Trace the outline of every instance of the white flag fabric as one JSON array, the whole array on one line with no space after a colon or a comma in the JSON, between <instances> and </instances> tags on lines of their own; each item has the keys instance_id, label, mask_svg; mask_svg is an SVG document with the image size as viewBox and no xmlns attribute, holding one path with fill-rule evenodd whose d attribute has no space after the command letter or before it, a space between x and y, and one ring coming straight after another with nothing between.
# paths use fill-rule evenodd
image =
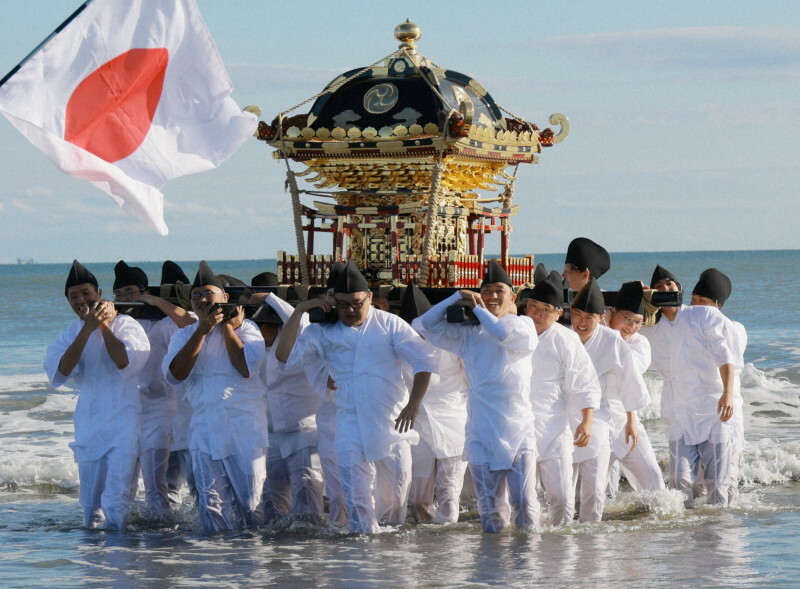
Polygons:
<instances>
[{"instance_id":1,"label":"white flag fabric","mask_svg":"<svg viewBox=\"0 0 800 589\"><path fill-rule=\"evenodd\" d=\"M250 113L242 112L230 95L233 86L194 0L93 0L79 15L39 50L0 88L0 112L59 168L73 177L88 180L111 196L123 209L164 236L168 231L163 218L163 196L159 189L172 178L211 169L223 161L254 133L258 119Z\"/></svg>"}]
</instances>

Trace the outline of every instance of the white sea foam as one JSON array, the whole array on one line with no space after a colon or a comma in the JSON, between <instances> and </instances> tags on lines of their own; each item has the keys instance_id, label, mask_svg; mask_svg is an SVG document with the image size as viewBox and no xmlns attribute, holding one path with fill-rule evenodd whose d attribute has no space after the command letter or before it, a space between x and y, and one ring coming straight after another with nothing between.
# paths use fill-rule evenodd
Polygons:
<instances>
[{"instance_id":1,"label":"white sea foam","mask_svg":"<svg viewBox=\"0 0 800 589\"><path fill-rule=\"evenodd\" d=\"M11 488L22 487L33 487L47 485L51 485L65 489L76 489L78 485L78 471L77 466L72 457L72 452L68 450L68 455L30 458L21 453L9 456L4 455L0 462L0 484Z\"/></svg>"},{"instance_id":2,"label":"white sea foam","mask_svg":"<svg viewBox=\"0 0 800 589\"><path fill-rule=\"evenodd\" d=\"M742 458L740 479L746 484L767 484L784 483L790 481L800 481L800 441L778 442L772 439L765 438L754 442L748 442L745 447Z\"/></svg>"},{"instance_id":3,"label":"white sea foam","mask_svg":"<svg viewBox=\"0 0 800 589\"><path fill-rule=\"evenodd\" d=\"M31 410L29 414L33 415L54 412L68 413L71 414L74 412L77 401L77 396L68 391L64 392L60 391L55 393L51 391L44 403L39 405Z\"/></svg>"},{"instance_id":4,"label":"white sea foam","mask_svg":"<svg viewBox=\"0 0 800 589\"><path fill-rule=\"evenodd\" d=\"M39 390L47 390L49 386L46 375L42 374L25 374L5 375L0 378L0 394L15 392L25 392Z\"/></svg>"},{"instance_id":5,"label":"white sea foam","mask_svg":"<svg viewBox=\"0 0 800 589\"><path fill-rule=\"evenodd\" d=\"M47 395L44 401L29 409L12 410L0 413L0 430L2 437L3 451L0 457L0 484L9 488L30 487L53 485L61 488L72 489L78 486L77 466L74 461L72 452L68 445L73 440L74 430L71 418L76 402L75 396L45 389ZM13 390L19 396L38 387L37 383L46 386L46 380L26 380L22 378L3 378L0 384L4 390ZM33 383L33 387L25 389L21 385L26 382ZM15 394L9 393L5 399L13 399Z\"/></svg>"},{"instance_id":6,"label":"white sea foam","mask_svg":"<svg viewBox=\"0 0 800 589\"><path fill-rule=\"evenodd\" d=\"M663 387L663 382L659 376L654 372L649 371L644 374L644 379L650 393L651 400L648 406L644 409L638 412L638 416L640 420L650 420L659 419L661 414L661 395Z\"/></svg>"}]
</instances>

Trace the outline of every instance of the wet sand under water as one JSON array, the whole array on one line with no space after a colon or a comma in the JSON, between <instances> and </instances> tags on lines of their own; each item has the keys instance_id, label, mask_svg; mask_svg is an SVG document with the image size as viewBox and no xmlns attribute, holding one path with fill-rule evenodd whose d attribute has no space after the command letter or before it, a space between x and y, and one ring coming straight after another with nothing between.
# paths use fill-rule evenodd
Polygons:
<instances>
[{"instance_id":1,"label":"wet sand under water","mask_svg":"<svg viewBox=\"0 0 800 589\"><path fill-rule=\"evenodd\" d=\"M128 533L92 532L81 528L81 515L76 496L29 492L0 494L0 579L3 587L162 587L166 586L217 587L259 586L264 587L566 587L570 586L707 587L796 587L800 569L795 541L800 525L800 482L745 490L731 510L703 507L684 511L679 494L670 491L625 493L609 503L604 522L547 529L538 534L482 534L475 512L466 512L458 524L447 526L403 526L372 536L360 536L296 521L283 521L281 527L220 537L203 537L192 519L173 522L170 528L154 529L135 513Z\"/></svg>"}]
</instances>

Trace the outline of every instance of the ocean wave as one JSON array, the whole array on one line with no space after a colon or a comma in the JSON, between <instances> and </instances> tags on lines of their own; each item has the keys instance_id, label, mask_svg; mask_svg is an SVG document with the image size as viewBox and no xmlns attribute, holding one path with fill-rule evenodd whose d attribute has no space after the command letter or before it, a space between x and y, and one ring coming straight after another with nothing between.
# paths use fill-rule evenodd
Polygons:
<instances>
[{"instance_id":1,"label":"ocean wave","mask_svg":"<svg viewBox=\"0 0 800 589\"><path fill-rule=\"evenodd\" d=\"M78 468L72 457L72 452L67 448L64 455L32 456L27 452L17 451L12 451L10 456L5 451L3 457L0 461L0 486L10 491L15 491L21 488L38 490L43 488L52 492L52 488L67 490L75 490L79 487Z\"/></svg>"}]
</instances>

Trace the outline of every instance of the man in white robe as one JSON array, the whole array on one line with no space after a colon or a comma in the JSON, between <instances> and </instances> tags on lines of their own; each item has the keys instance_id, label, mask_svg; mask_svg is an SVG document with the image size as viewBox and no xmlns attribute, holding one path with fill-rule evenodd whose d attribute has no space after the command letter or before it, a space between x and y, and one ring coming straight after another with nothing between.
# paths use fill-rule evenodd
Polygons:
<instances>
[{"instance_id":1,"label":"man in white robe","mask_svg":"<svg viewBox=\"0 0 800 589\"><path fill-rule=\"evenodd\" d=\"M142 309L132 309L137 312L135 318L146 332L150 345L150 356L140 375L140 391L142 407L139 446L139 458L144 485L146 506L154 516L160 516L170 508L167 473L172 442L172 421L177 408L177 399L174 389L167 383L160 366L168 348L171 337L182 327L192 324L196 320L190 313L160 297L150 294L147 276L141 268L129 266L122 259L115 267L114 302L146 303L149 307Z\"/></svg>"},{"instance_id":2,"label":"man in white robe","mask_svg":"<svg viewBox=\"0 0 800 589\"><path fill-rule=\"evenodd\" d=\"M405 522L411 473L410 443L419 441L412 427L432 373L436 370L433 347L422 339L408 324L395 315L373 308L368 283L351 259L334 285L335 307L339 320L334 323L310 325L298 339L297 332L305 312L318 307L330 312L331 306L323 299L312 299L299 304L285 325L276 352L278 361L316 365L326 364L336 387L336 426L335 451L347 507L350 531L361 533L379 532L379 524L400 525ZM403 363L409 364L414 375L410 393L402 377Z\"/></svg>"},{"instance_id":3,"label":"man in white robe","mask_svg":"<svg viewBox=\"0 0 800 589\"><path fill-rule=\"evenodd\" d=\"M174 507L180 506L184 501L184 489L186 489L196 505L198 496L191 464L191 457L189 449L188 431L191 418L191 407L185 393L185 386L172 387L175 395L176 406L171 421L171 432L172 442L166 478L169 491L169 502ZM167 260L162 265L160 296L191 313L190 291L192 283L185 274L180 266L173 261Z\"/></svg>"},{"instance_id":4,"label":"man in white robe","mask_svg":"<svg viewBox=\"0 0 800 589\"><path fill-rule=\"evenodd\" d=\"M617 299L611 311L609 326L618 332L631 351L636 373L643 374L651 364L651 348L649 342L639 331L644 323L654 323L654 313L647 309L644 288L639 281L623 283L619 291ZM627 452L621 458L614 448L614 441L612 441L612 454L609 472L609 492L613 497L618 489L620 466L624 472L633 490L664 490L663 476L644 425L638 423L638 441L635 449ZM622 444L623 440L618 440L616 446L625 448ZM648 390L647 405L651 401Z\"/></svg>"},{"instance_id":5,"label":"man in white robe","mask_svg":"<svg viewBox=\"0 0 800 589\"><path fill-rule=\"evenodd\" d=\"M323 514L323 480L320 459L317 449L317 435L316 412L321 398L310 384L303 365L288 366L278 361L275 356L282 324L288 320L295 308L274 294L259 294L250 297L250 305L264 301L264 305L253 317L253 321L259 326L268 352L261 371L261 378L266 392L269 424L269 446L267 458L267 482L264 488L264 508L266 521L291 513L295 515L306 516L315 521ZM308 326L305 319L300 328L301 332Z\"/></svg>"},{"instance_id":6,"label":"man in white robe","mask_svg":"<svg viewBox=\"0 0 800 589\"><path fill-rule=\"evenodd\" d=\"M324 481L325 495L328 500L328 523L347 527L348 519L344 490L341 481L334 446L336 427L336 397L335 384L329 377L328 367L310 364L305 366L307 376L310 384L319 394L321 399L317 409L316 420L317 424L318 451L320 458ZM319 298L324 298L331 308L335 308L334 284L346 267L344 262L338 261L333 263L326 287L326 293ZM328 314L332 318L337 312L332 311Z\"/></svg>"},{"instance_id":7,"label":"man in white robe","mask_svg":"<svg viewBox=\"0 0 800 589\"><path fill-rule=\"evenodd\" d=\"M412 446L412 479L409 497L409 507L413 518L419 523L454 523L458 521L460 509L460 496L463 485L466 465L462 457L464 449L468 390L463 365L458 356L437 347L438 368L437 373L433 374L414 426L420 437L419 444ZM415 330L425 337L425 331L418 317L430 308L430 304L422 291L412 283L407 286L402 300L399 314L401 318L411 323Z\"/></svg>"},{"instance_id":8,"label":"man in white robe","mask_svg":"<svg viewBox=\"0 0 800 589\"><path fill-rule=\"evenodd\" d=\"M260 367L265 355L264 341L257 326L244 317L243 308L235 307L235 313L227 319L217 303L227 303L228 297L222 282L203 261L194 280L191 293L192 307L198 318L196 323L180 330L172 339L162 366L168 382L174 386L183 385L192 409L189 437L192 466L199 497L199 510L204 532L211 533L235 529L240 525L234 520L234 502L242 524L253 529L263 524L263 508L262 495L266 472L267 425L265 396L259 380Z\"/></svg>"},{"instance_id":9,"label":"man in white robe","mask_svg":"<svg viewBox=\"0 0 800 589\"><path fill-rule=\"evenodd\" d=\"M458 357L444 350L437 349L438 364L421 406L414 427L420 437L419 443L411 447L412 459L412 479L409 497L411 514L417 522L442 524L458 522L460 510L460 498L467 464L463 459L468 392L462 363ZM424 335L424 329L420 327L419 332Z\"/></svg>"},{"instance_id":10,"label":"man in white robe","mask_svg":"<svg viewBox=\"0 0 800 589\"><path fill-rule=\"evenodd\" d=\"M72 379L80 393L73 417L75 440L71 445L79 469L80 487L80 502L84 511L84 522L87 527L122 531L126 528L137 459L140 416L139 375L147 360L150 348L146 333L136 321L126 315L118 315L112 302L102 299L96 278L75 259L66 283L65 295L77 319L47 349L44 366L52 387L60 387Z\"/></svg>"},{"instance_id":11,"label":"man in white robe","mask_svg":"<svg viewBox=\"0 0 800 589\"><path fill-rule=\"evenodd\" d=\"M572 523L575 513L572 463L573 447L586 447L591 440L594 411L600 408L600 386L593 364L578 336L575 332L557 322L563 313L564 296L560 275L554 271L537 283L526 302L525 314L533 320L540 341L532 357L531 399L535 420L538 455L537 463L538 475L547 498L549 522L555 526ZM570 427L570 411L578 409L582 418L572 434Z\"/></svg>"},{"instance_id":12,"label":"man in white robe","mask_svg":"<svg viewBox=\"0 0 800 589\"><path fill-rule=\"evenodd\" d=\"M686 306L682 305L677 307L664 307L660 309L654 326L642 326L640 333L647 338L651 348L651 368L657 372L663 383L661 392L660 415L666 426L666 433L669 449L670 463L668 469L667 484L670 489L678 488L672 477L675 467L672 460L677 456L676 445L682 434L677 419L673 382L674 374L672 353L676 319ZM676 276L667 269L657 265L651 278L650 287L655 290L665 292L681 292L681 286Z\"/></svg>"},{"instance_id":13,"label":"man in white robe","mask_svg":"<svg viewBox=\"0 0 800 589\"><path fill-rule=\"evenodd\" d=\"M677 487L687 495L687 506L692 506L695 498L692 483L702 468L704 484L708 494L707 503L727 506L736 493L738 481L738 461L742 446L743 432L742 398L737 382L737 372L743 365L744 341L741 330L722 314L719 310L731 293L731 281L717 269L712 268L703 272L693 291L693 305L683 310L676 320L672 351L675 375L674 384L677 418L681 431L675 450L673 477ZM710 299L714 304L706 304L701 298Z\"/></svg>"},{"instance_id":14,"label":"man in white robe","mask_svg":"<svg viewBox=\"0 0 800 589\"><path fill-rule=\"evenodd\" d=\"M600 324L605 310L603 295L593 278L576 296L572 305L572 327L578 334L595 367L602 391L600 410L596 412L594 424L605 424L608 428L605 439L596 435L600 432L593 432L592 440L587 448L576 448L573 459L576 466L575 477L580 476L580 522L596 522L601 520L605 502L607 477L611 450L619 460L625 461L631 452L636 450L638 439L638 427L636 421L636 411L646 406L649 401L649 394L641 374L637 372L630 349L615 330Z\"/></svg>"},{"instance_id":15,"label":"man in white robe","mask_svg":"<svg viewBox=\"0 0 800 589\"><path fill-rule=\"evenodd\" d=\"M465 455L474 484L482 528L485 532L501 532L509 523L509 515L519 530L535 530L539 523L539 506L536 494L536 443L534 419L530 397L531 359L538 340L533 322L527 317L517 316L511 279L497 262L491 261L479 293L462 289L434 306L420 318L427 338L437 346L459 356L463 361L470 389L467 408L468 416L466 432ZM473 312L479 323L471 325L447 323L447 307L463 301Z\"/></svg>"}]
</instances>

